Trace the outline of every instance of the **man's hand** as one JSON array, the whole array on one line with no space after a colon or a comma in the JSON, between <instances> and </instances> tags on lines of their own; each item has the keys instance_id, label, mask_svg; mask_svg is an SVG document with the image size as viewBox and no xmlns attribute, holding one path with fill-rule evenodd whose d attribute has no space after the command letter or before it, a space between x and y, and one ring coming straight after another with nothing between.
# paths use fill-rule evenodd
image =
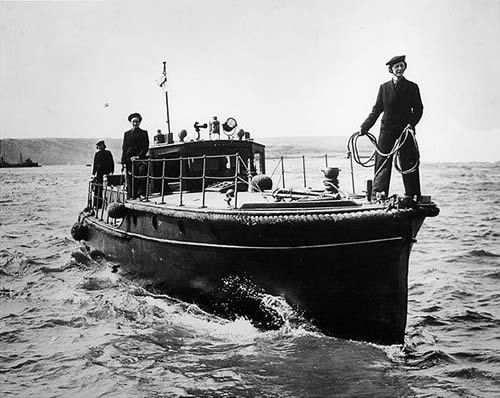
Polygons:
<instances>
[{"instance_id":1,"label":"man's hand","mask_svg":"<svg viewBox=\"0 0 500 398\"><path fill-rule=\"evenodd\" d=\"M362 136L367 134L368 132L369 131L361 128L359 131L359 135L360 135Z\"/></svg>"}]
</instances>

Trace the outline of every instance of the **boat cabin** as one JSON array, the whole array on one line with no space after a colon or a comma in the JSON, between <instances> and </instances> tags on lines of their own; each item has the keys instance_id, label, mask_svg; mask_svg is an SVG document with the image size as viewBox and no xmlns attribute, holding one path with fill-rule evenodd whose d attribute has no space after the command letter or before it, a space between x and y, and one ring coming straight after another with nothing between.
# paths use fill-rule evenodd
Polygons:
<instances>
[{"instance_id":1,"label":"boat cabin","mask_svg":"<svg viewBox=\"0 0 500 398\"><path fill-rule=\"evenodd\" d=\"M233 181L237 178L246 181L254 175L265 173L265 146L250 139L233 140L227 139L223 140L199 140L186 142L164 143L157 143L149 148L148 175L153 181L151 188L151 193L159 193L165 185L164 181L168 181L168 189L177 188L182 180L182 190L193 191L200 191L205 180L205 188L224 181Z\"/></svg>"}]
</instances>

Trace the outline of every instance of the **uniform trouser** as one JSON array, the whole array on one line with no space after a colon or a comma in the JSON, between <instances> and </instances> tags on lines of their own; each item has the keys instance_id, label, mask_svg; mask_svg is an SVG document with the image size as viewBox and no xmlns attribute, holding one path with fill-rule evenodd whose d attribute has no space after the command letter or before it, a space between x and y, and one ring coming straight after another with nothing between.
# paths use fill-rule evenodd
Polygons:
<instances>
[{"instance_id":1,"label":"uniform trouser","mask_svg":"<svg viewBox=\"0 0 500 398\"><path fill-rule=\"evenodd\" d=\"M127 191L128 197L134 199L141 195L145 196L146 186L146 178L143 177L147 175L147 167L145 163L141 162L135 162L132 166L132 162L127 162L126 165Z\"/></svg>"},{"instance_id":2,"label":"uniform trouser","mask_svg":"<svg viewBox=\"0 0 500 398\"><path fill-rule=\"evenodd\" d=\"M376 152L375 163L375 174L373 187L373 191L384 192L389 196L389 190L392 168L393 156L387 157L380 155ZM399 162L402 170L408 170L413 167L418 160L418 151L410 135L405 142L399 151ZM419 199L421 195L420 185L419 172L418 167L411 173L407 174L403 174L403 182L405 190L405 195L412 197L416 195ZM383 129L382 128L379 136L378 143L379 150L384 153L390 152L403 128L392 131Z\"/></svg>"}]
</instances>

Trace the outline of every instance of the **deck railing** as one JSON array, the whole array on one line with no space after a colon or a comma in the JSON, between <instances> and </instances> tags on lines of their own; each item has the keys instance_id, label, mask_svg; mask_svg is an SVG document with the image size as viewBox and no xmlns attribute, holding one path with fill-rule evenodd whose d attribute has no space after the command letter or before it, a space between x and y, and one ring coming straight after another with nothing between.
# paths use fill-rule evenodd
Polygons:
<instances>
[{"instance_id":1,"label":"deck railing","mask_svg":"<svg viewBox=\"0 0 500 398\"><path fill-rule=\"evenodd\" d=\"M289 156L285 158L284 156L280 156L276 165L271 174L271 179L275 174L279 166L281 172L278 180L277 185L282 185L282 188L286 188L285 179L286 172L285 171L285 159L301 159L302 163L302 171L303 187L306 188L307 184L306 159L304 155L299 156ZM325 164L325 168L327 168L329 159L328 154L321 156L309 156L308 159L319 158L324 159Z\"/></svg>"},{"instance_id":2,"label":"deck railing","mask_svg":"<svg viewBox=\"0 0 500 398\"><path fill-rule=\"evenodd\" d=\"M133 167L142 164L146 164L146 174L136 173L131 173L131 177L132 184L131 191L136 193L137 185L141 183L145 184L144 197L144 201L149 201L151 194L151 188L155 181L160 181L160 190L161 204L165 204L165 194L169 192L170 187L167 189L169 182L174 182L179 184L179 206L184 206L183 199L184 186L188 181L197 180L201 180L201 193L202 203L201 207L206 207L206 189L208 184L225 181L232 181L234 187L233 191L234 195L234 203L232 207L236 208L238 201L238 183L247 184L249 190L252 175L250 166L246 164L243 158L238 153L230 155L206 155L191 157L180 157L172 159L158 159L134 160L132 170L138 170L140 167ZM207 159L219 159L228 161L231 166L234 162L234 168L226 169L227 175L221 176L209 175L207 168ZM202 160L201 175L185 175L185 163L193 162ZM179 174L175 176L169 176L165 174L168 169L168 165L176 162L178 163ZM152 170L161 168L161 175L153 175ZM160 164L160 168L155 166Z\"/></svg>"},{"instance_id":3,"label":"deck railing","mask_svg":"<svg viewBox=\"0 0 500 398\"><path fill-rule=\"evenodd\" d=\"M134 160L132 170L139 170L138 165L142 166L143 172L137 172L131 173L131 186L130 192L136 192L137 184L141 183L145 185L143 201L148 202L154 193L160 193L156 197L161 198L160 204L165 204L165 195L171 195L173 182L178 184L178 206L184 206L184 186L191 180L200 180L201 208L206 208L206 191L210 183L226 181L233 184L226 188L234 190L227 194L228 205L233 208L238 208L238 185L246 184L247 188L251 190L251 178L256 173L251 171L250 160L247 165L242 157L237 153L230 155L206 155L191 157L181 157L170 159L152 159ZM108 184L89 183L88 206L93 209L97 218L108 221L107 206L114 201L125 203L128 197L126 186L116 186L112 187ZM273 178L277 173L279 176L275 186L286 188L285 178L286 174L285 167L285 160L301 159L302 182L305 189L307 185L306 156L287 156L289 157L280 156L273 171L269 177ZM226 159L232 167L226 170L228 174L221 176L208 175L207 161L211 159ZM202 175L186 175L186 163L193 163L202 160L202 168L195 170ZM168 167L172 165L177 162L178 176L167 175ZM327 154L321 156L309 156L308 159L314 158L323 159L325 168L329 165L329 158ZM162 170L159 176L157 171ZM156 170L156 174L152 170Z\"/></svg>"},{"instance_id":4,"label":"deck railing","mask_svg":"<svg viewBox=\"0 0 500 398\"><path fill-rule=\"evenodd\" d=\"M108 223L111 221L107 209L108 209L108 205L114 202L118 202L125 203L127 198L126 191L123 186L112 187L105 183L99 183L92 180L89 183L87 207L93 210L95 217L102 221L104 220ZM119 223L119 220L113 218L111 222L115 225Z\"/></svg>"}]
</instances>

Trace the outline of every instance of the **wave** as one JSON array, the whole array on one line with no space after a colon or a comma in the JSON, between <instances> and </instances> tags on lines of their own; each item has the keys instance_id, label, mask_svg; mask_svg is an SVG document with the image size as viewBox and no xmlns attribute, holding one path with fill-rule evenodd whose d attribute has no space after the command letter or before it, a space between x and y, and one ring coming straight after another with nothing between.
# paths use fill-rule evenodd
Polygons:
<instances>
[{"instance_id":1,"label":"wave","mask_svg":"<svg viewBox=\"0 0 500 398\"><path fill-rule=\"evenodd\" d=\"M429 326L444 326L449 324L448 322L441 320L434 316L428 315L416 322L415 326L420 326L424 327Z\"/></svg>"},{"instance_id":2,"label":"wave","mask_svg":"<svg viewBox=\"0 0 500 398\"><path fill-rule=\"evenodd\" d=\"M23 338L23 334L24 330L22 329L14 329L12 330L6 330L0 331L0 342L7 344L17 343L27 341Z\"/></svg>"},{"instance_id":3,"label":"wave","mask_svg":"<svg viewBox=\"0 0 500 398\"><path fill-rule=\"evenodd\" d=\"M477 363L482 363L493 364L495 365L500 364L500 356L498 355L490 354L486 352L470 352L466 351L464 352L457 352L453 353L453 356L461 360Z\"/></svg>"},{"instance_id":4,"label":"wave","mask_svg":"<svg viewBox=\"0 0 500 398\"><path fill-rule=\"evenodd\" d=\"M481 322L490 323L494 325L500 325L500 320L495 319L491 314L487 313L481 313L473 311L467 310L464 314L456 315L449 318L449 322L472 322L476 323ZM482 324L481 327L485 327Z\"/></svg>"},{"instance_id":5,"label":"wave","mask_svg":"<svg viewBox=\"0 0 500 398\"><path fill-rule=\"evenodd\" d=\"M111 288L118 287L119 285L117 280L113 280L109 278L103 277L105 278L92 276L93 277L87 277L80 285L83 289L92 291L97 290L103 290Z\"/></svg>"},{"instance_id":6,"label":"wave","mask_svg":"<svg viewBox=\"0 0 500 398\"><path fill-rule=\"evenodd\" d=\"M440 366L444 364L453 364L457 363L457 359L451 355L443 351L439 350L431 350L420 354L413 352L408 352L405 359L407 364L413 367L417 367L421 369L426 369L431 367Z\"/></svg>"},{"instance_id":7,"label":"wave","mask_svg":"<svg viewBox=\"0 0 500 398\"><path fill-rule=\"evenodd\" d=\"M479 380L484 379L498 381L498 375L491 372L481 370L475 367L463 367L458 369L450 371L444 372L448 377L452 377L470 379Z\"/></svg>"},{"instance_id":8,"label":"wave","mask_svg":"<svg viewBox=\"0 0 500 398\"><path fill-rule=\"evenodd\" d=\"M490 259L499 258L500 254L495 253L484 249L473 249L458 254L454 254L450 256L445 262L452 263L458 260L463 261L485 260ZM470 241L470 243L476 244L478 239L474 238L476 239ZM481 237L485 237L482 234ZM465 241L462 242L465 243Z\"/></svg>"},{"instance_id":9,"label":"wave","mask_svg":"<svg viewBox=\"0 0 500 398\"><path fill-rule=\"evenodd\" d=\"M469 256L474 257L500 257L500 254L498 254L485 250L479 249L481 250L472 250L466 254Z\"/></svg>"},{"instance_id":10,"label":"wave","mask_svg":"<svg viewBox=\"0 0 500 398\"><path fill-rule=\"evenodd\" d=\"M69 319L62 319L56 318L45 320L42 324L37 327L40 329L53 327L66 326L76 328L80 328L85 327L89 325L89 323L86 318L81 316L76 316L78 317L73 317Z\"/></svg>"},{"instance_id":11,"label":"wave","mask_svg":"<svg viewBox=\"0 0 500 398\"><path fill-rule=\"evenodd\" d=\"M500 271L495 271L497 272L493 272L485 275L486 277L494 279L500 279Z\"/></svg>"},{"instance_id":12,"label":"wave","mask_svg":"<svg viewBox=\"0 0 500 398\"><path fill-rule=\"evenodd\" d=\"M424 308L421 309L422 312L436 312L441 310L442 308L442 307L437 305L434 305Z\"/></svg>"}]
</instances>

